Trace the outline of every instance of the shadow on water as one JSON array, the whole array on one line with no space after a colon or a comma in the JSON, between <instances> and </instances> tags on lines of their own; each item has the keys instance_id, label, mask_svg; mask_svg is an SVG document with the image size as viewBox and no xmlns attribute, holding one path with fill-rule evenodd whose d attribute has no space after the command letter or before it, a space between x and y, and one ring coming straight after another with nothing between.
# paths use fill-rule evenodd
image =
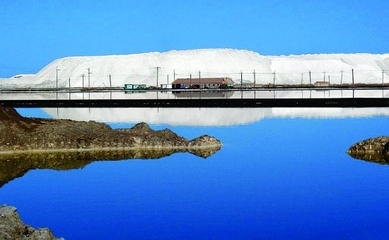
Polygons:
<instances>
[{"instance_id":1,"label":"shadow on water","mask_svg":"<svg viewBox=\"0 0 389 240\"><path fill-rule=\"evenodd\" d=\"M0 188L9 182L16 178L21 177L30 170L37 169L69 170L82 168L91 163L97 161L114 161L134 159L143 160L148 160L157 159L181 152L189 152L199 157L206 158L217 152L222 147L216 147L193 149L174 149L170 148L160 149L143 149L121 150L117 150L103 151L105 150L87 151L59 152L24 153L12 154L6 154L0 155Z\"/></svg>"}]
</instances>

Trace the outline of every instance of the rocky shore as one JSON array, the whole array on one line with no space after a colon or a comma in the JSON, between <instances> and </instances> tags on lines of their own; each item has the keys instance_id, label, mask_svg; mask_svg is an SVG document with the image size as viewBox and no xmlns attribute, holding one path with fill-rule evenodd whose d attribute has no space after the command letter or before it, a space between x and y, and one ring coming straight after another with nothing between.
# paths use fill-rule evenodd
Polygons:
<instances>
[{"instance_id":1,"label":"rocky shore","mask_svg":"<svg viewBox=\"0 0 389 240\"><path fill-rule=\"evenodd\" d=\"M22 222L16 208L11 206L4 205L0 207L0 239L5 240L12 240L16 239L23 240L59 240L64 238L56 238L50 229L46 228L39 228L35 229L32 227Z\"/></svg>"},{"instance_id":2,"label":"rocky shore","mask_svg":"<svg viewBox=\"0 0 389 240\"><path fill-rule=\"evenodd\" d=\"M389 164L389 137L385 136L381 136L376 138L370 138L356 143L350 147L347 151L348 154L354 158L376 163L385 164Z\"/></svg>"},{"instance_id":3,"label":"rocky shore","mask_svg":"<svg viewBox=\"0 0 389 240\"><path fill-rule=\"evenodd\" d=\"M0 139L0 153L14 153L52 151L85 151L123 149L157 149L168 148L189 151L196 149L221 147L221 142L215 138L207 135L204 135L189 141L184 138L179 136L168 129L157 131L152 130L146 123L140 123L129 129L112 129L106 124L93 121L87 121L59 120L35 118L26 118L17 113L15 109L0 106L0 131L2 136Z\"/></svg>"}]
</instances>

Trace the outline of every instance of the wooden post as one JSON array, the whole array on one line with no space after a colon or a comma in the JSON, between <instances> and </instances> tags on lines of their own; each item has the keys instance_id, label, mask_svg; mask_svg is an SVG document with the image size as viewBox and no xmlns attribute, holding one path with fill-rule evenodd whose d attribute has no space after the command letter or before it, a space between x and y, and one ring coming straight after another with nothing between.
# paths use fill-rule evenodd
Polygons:
<instances>
[{"instance_id":1,"label":"wooden post","mask_svg":"<svg viewBox=\"0 0 389 240\"><path fill-rule=\"evenodd\" d=\"M301 73L301 84L302 86L303 82L304 73Z\"/></svg>"},{"instance_id":2,"label":"wooden post","mask_svg":"<svg viewBox=\"0 0 389 240\"><path fill-rule=\"evenodd\" d=\"M382 70L382 84L384 84L384 70Z\"/></svg>"},{"instance_id":3,"label":"wooden post","mask_svg":"<svg viewBox=\"0 0 389 240\"><path fill-rule=\"evenodd\" d=\"M90 88L90 75L91 73L90 68L88 68L88 88Z\"/></svg>"},{"instance_id":4,"label":"wooden post","mask_svg":"<svg viewBox=\"0 0 389 240\"><path fill-rule=\"evenodd\" d=\"M201 79L200 81L201 77L201 72L199 71L198 75L199 73L199 89L201 89Z\"/></svg>"},{"instance_id":5,"label":"wooden post","mask_svg":"<svg viewBox=\"0 0 389 240\"><path fill-rule=\"evenodd\" d=\"M158 86L159 84L159 69L162 67L156 67L156 76L157 74L156 79L156 87L159 88Z\"/></svg>"},{"instance_id":6,"label":"wooden post","mask_svg":"<svg viewBox=\"0 0 389 240\"><path fill-rule=\"evenodd\" d=\"M241 82L241 89L243 89L243 75L241 70L240 74Z\"/></svg>"},{"instance_id":7,"label":"wooden post","mask_svg":"<svg viewBox=\"0 0 389 240\"><path fill-rule=\"evenodd\" d=\"M82 88L84 88L84 82L85 74L82 74Z\"/></svg>"},{"instance_id":8,"label":"wooden post","mask_svg":"<svg viewBox=\"0 0 389 240\"><path fill-rule=\"evenodd\" d=\"M254 80L254 89L256 85L256 75L255 68L253 72Z\"/></svg>"},{"instance_id":9,"label":"wooden post","mask_svg":"<svg viewBox=\"0 0 389 240\"><path fill-rule=\"evenodd\" d=\"M354 76L354 69L352 69L352 84L354 87L354 79L355 81Z\"/></svg>"}]
</instances>

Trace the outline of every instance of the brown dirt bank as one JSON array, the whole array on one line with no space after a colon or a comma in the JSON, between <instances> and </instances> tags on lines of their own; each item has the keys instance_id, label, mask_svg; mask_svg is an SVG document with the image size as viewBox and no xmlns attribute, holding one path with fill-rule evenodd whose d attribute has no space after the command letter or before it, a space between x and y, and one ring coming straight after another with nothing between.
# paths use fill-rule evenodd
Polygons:
<instances>
[{"instance_id":1,"label":"brown dirt bank","mask_svg":"<svg viewBox=\"0 0 389 240\"><path fill-rule=\"evenodd\" d=\"M0 106L0 130L1 134L0 143L0 153L19 152L49 150L62 150L77 149L79 150L121 148L129 149L138 148L176 148L189 150L191 149L213 147L222 145L220 141L213 137L204 135L189 141L184 138L179 136L168 129L157 131L152 130L146 123L139 123L129 129L112 129L106 124L93 121L87 121L59 120L35 118L26 118L17 113L15 109Z\"/></svg>"}]
</instances>

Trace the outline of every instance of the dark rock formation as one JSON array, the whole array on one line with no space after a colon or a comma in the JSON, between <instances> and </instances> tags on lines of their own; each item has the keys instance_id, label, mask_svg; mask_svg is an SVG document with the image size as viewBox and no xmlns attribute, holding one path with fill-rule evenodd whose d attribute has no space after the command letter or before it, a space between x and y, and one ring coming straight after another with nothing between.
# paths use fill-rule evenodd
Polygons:
<instances>
[{"instance_id":1,"label":"dark rock formation","mask_svg":"<svg viewBox=\"0 0 389 240\"><path fill-rule=\"evenodd\" d=\"M368 161L383 164L389 164L389 137L385 136L381 136L376 138L370 138L359 142L353 145L348 149L347 153L354 158Z\"/></svg>"},{"instance_id":2,"label":"dark rock formation","mask_svg":"<svg viewBox=\"0 0 389 240\"><path fill-rule=\"evenodd\" d=\"M36 229L23 223L18 214L15 207L2 205L0 208L0 239L5 240L12 240L16 239L25 240L51 240L60 239L55 237L51 231L47 228L40 228Z\"/></svg>"},{"instance_id":3,"label":"dark rock formation","mask_svg":"<svg viewBox=\"0 0 389 240\"><path fill-rule=\"evenodd\" d=\"M38 151L79 150L110 149L159 148L171 148L185 150L187 151L202 148L210 148L221 147L220 141L210 136L202 136L189 142L184 138L179 136L167 129L159 131L154 131L145 123L140 123L129 129L121 129L113 130L106 124L93 121L86 122L82 121L42 119L38 118L25 118L21 116L12 108L0 107L0 132L2 137L0 139L0 152L25 152Z\"/></svg>"}]
</instances>

